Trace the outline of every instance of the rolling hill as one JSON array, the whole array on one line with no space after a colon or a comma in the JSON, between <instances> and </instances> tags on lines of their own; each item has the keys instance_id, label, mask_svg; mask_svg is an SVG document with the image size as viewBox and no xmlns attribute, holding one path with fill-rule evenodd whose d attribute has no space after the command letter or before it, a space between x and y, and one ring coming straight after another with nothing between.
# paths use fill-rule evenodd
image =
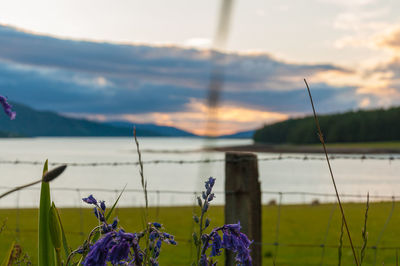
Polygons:
<instances>
[{"instance_id":1,"label":"rolling hill","mask_svg":"<svg viewBox=\"0 0 400 266\"><path fill-rule=\"evenodd\" d=\"M132 136L132 128L133 124L122 126L113 125L95 122L82 119L71 118L63 116L54 112L46 111L39 111L18 103L12 103L14 109L17 113L17 118L14 120L10 120L6 115L0 114L0 137L18 137L22 136L26 137L47 136L93 136L98 137L111 136ZM157 130L157 125L145 127L137 126L137 136L172 136L175 128L170 128L170 133L163 132L163 130Z\"/></svg>"}]
</instances>

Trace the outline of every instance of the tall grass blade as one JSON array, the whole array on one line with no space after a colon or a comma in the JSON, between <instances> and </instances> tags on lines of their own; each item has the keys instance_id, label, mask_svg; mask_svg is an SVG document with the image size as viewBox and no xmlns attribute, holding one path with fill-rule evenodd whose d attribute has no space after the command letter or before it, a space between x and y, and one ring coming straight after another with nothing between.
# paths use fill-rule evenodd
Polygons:
<instances>
[{"instance_id":1,"label":"tall grass blade","mask_svg":"<svg viewBox=\"0 0 400 266\"><path fill-rule=\"evenodd\" d=\"M147 186L147 182L144 177L144 169L141 154L140 148L136 133L136 126L134 129L134 138L137 149L138 158L139 164L139 170L141 178L141 183L144 194L145 200L146 215L145 217L146 223L146 227L147 225L148 219L147 215L148 207L148 201Z\"/></svg>"},{"instance_id":2,"label":"tall grass blade","mask_svg":"<svg viewBox=\"0 0 400 266\"><path fill-rule=\"evenodd\" d=\"M317 115L315 109L313 100L310 89L306 80L307 79L304 79L305 85L306 85L310 100L313 112L313 114L315 122L318 132L319 139L323 147L324 152L328 166L331 178L334 188L343 219L344 224L349 240L356 266L358 266L359 265L356 252L354 247L349 229L347 223L343 207L340 198L336 184L332 169L328 155L327 150L322 132Z\"/></svg>"},{"instance_id":3,"label":"tall grass blade","mask_svg":"<svg viewBox=\"0 0 400 266\"><path fill-rule=\"evenodd\" d=\"M42 265L51 266L55 264L54 248L51 241L49 227L49 210L51 206L50 195L50 187L48 182L42 182L41 189L40 199L39 216L38 254L38 265ZM48 160L45 161L43 172L43 177L48 171Z\"/></svg>"},{"instance_id":4,"label":"tall grass blade","mask_svg":"<svg viewBox=\"0 0 400 266\"><path fill-rule=\"evenodd\" d=\"M63 247L65 255L66 260L67 259L70 253L69 247L66 236L65 237L65 232L63 227L61 217L58 210L56 206L54 204L54 208L56 212L60 226L61 230L62 238Z\"/></svg>"},{"instance_id":5,"label":"tall grass blade","mask_svg":"<svg viewBox=\"0 0 400 266\"><path fill-rule=\"evenodd\" d=\"M108 223L108 220L113 212L119 200L123 193L126 188L127 185L125 185L125 186L121 192L120 193L118 197L111 208L107 213L105 217L105 218Z\"/></svg>"},{"instance_id":6,"label":"tall grass blade","mask_svg":"<svg viewBox=\"0 0 400 266\"><path fill-rule=\"evenodd\" d=\"M6 256L3 261L1 265L2 266L6 266L11 265L12 261L12 256L15 245L15 242L13 241L10 247L10 248L6 254Z\"/></svg>"},{"instance_id":7,"label":"tall grass blade","mask_svg":"<svg viewBox=\"0 0 400 266\"><path fill-rule=\"evenodd\" d=\"M342 220L341 224L341 228L339 241L338 254L338 266L341 266L342 256L343 242L344 226L344 220L342 216L341 222Z\"/></svg>"},{"instance_id":8,"label":"tall grass blade","mask_svg":"<svg viewBox=\"0 0 400 266\"><path fill-rule=\"evenodd\" d=\"M55 207L54 202L53 202L49 210L49 224L50 236L55 250L56 256L56 264L57 266L61 266L62 262L61 257L62 237L61 228L58 217Z\"/></svg>"},{"instance_id":9,"label":"tall grass blade","mask_svg":"<svg viewBox=\"0 0 400 266\"><path fill-rule=\"evenodd\" d=\"M367 195L366 209L365 213L364 226L362 232L363 245L362 246L360 256L360 265L362 265L365 255L365 250L366 252L368 234L367 231L368 209L369 211L369 192Z\"/></svg>"},{"instance_id":10,"label":"tall grass blade","mask_svg":"<svg viewBox=\"0 0 400 266\"><path fill-rule=\"evenodd\" d=\"M149 223L148 206L147 181L144 176L144 170L141 154L139 143L137 137L136 131L136 127L135 126L133 131L134 135L134 138L137 149L138 158L139 164L139 170L141 178L141 183L144 194L145 202L144 217L142 217L144 230L148 230ZM146 245L144 255L144 264L146 265L150 263L149 259L149 235L145 233L145 241Z\"/></svg>"}]
</instances>

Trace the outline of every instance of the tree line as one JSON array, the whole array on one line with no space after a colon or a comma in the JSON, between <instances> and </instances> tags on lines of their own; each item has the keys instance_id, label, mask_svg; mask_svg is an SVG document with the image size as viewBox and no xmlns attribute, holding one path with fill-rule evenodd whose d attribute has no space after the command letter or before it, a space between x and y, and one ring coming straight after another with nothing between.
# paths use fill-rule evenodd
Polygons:
<instances>
[{"instance_id":1,"label":"tree line","mask_svg":"<svg viewBox=\"0 0 400 266\"><path fill-rule=\"evenodd\" d=\"M400 107L397 107L388 109L366 110L353 111L344 113L327 115L320 115L318 119L326 141L331 143L350 142L365 142L388 141L395 141L400 140ZM281 122L265 126L254 133L253 139L257 142L277 144L306 144L319 143L315 122L313 116L308 116L303 118L291 119Z\"/></svg>"}]
</instances>

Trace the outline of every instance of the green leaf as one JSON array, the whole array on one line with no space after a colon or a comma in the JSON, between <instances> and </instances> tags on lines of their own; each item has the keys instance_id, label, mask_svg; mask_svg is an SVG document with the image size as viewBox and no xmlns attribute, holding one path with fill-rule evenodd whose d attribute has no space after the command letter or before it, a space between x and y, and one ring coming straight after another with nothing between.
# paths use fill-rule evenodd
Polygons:
<instances>
[{"instance_id":1,"label":"green leaf","mask_svg":"<svg viewBox=\"0 0 400 266\"><path fill-rule=\"evenodd\" d=\"M68 243L65 234L65 232L63 228L62 222L58 209L57 209L54 204L54 207L56 211L59 223L61 228L62 240L64 250L65 254L65 259L67 259L69 255L70 254L69 249Z\"/></svg>"},{"instance_id":2,"label":"green leaf","mask_svg":"<svg viewBox=\"0 0 400 266\"><path fill-rule=\"evenodd\" d=\"M40 201L39 214L39 230L38 241L39 239L38 248L38 265L42 265L51 266L55 264L54 248L51 240L49 228L49 210L51 206L50 195L50 187L48 182L42 182L41 187ZM48 169L48 160L45 161L43 172L43 177L47 173Z\"/></svg>"},{"instance_id":3,"label":"green leaf","mask_svg":"<svg viewBox=\"0 0 400 266\"><path fill-rule=\"evenodd\" d=\"M125 186L121 192L120 193L117 199L110 210L107 213L105 217L105 218L108 223L108 220L110 217L118 202L127 185L125 185Z\"/></svg>"},{"instance_id":4,"label":"green leaf","mask_svg":"<svg viewBox=\"0 0 400 266\"><path fill-rule=\"evenodd\" d=\"M55 207L54 202L52 202L52 205L49 210L49 225L50 235L53 245L55 249L61 249L62 243L61 227L59 222Z\"/></svg>"},{"instance_id":5,"label":"green leaf","mask_svg":"<svg viewBox=\"0 0 400 266\"><path fill-rule=\"evenodd\" d=\"M1 265L2 266L8 266L10 262L11 257L14 249L15 243L14 241L13 241L10 247L10 248L6 254L6 256L3 261Z\"/></svg>"}]
</instances>

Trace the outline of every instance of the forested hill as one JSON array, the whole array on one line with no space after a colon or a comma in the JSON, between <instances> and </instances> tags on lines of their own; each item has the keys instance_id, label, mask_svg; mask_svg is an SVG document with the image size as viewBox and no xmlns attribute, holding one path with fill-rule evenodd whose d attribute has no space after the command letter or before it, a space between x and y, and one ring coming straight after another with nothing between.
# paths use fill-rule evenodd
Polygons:
<instances>
[{"instance_id":1,"label":"forested hill","mask_svg":"<svg viewBox=\"0 0 400 266\"><path fill-rule=\"evenodd\" d=\"M386 141L391 141L400 140L400 107L396 107L385 110L381 109L377 110L349 112L339 114L327 115L320 115L319 119L325 140L330 143L347 142L363 142ZM259 142L277 144L303 144L320 143L316 131L316 127L313 116L309 116L301 119L292 119L266 126L256 131L253 137L255 142Z\"/></svg>"}]
</instances>

